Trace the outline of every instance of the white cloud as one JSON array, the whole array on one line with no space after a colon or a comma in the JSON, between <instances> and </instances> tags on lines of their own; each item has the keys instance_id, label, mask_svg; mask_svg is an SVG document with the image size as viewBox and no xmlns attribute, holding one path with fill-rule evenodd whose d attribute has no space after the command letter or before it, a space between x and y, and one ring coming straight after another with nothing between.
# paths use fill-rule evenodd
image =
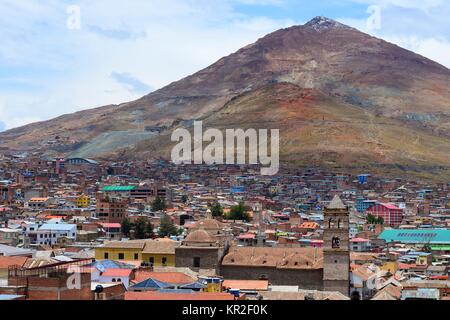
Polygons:
<instances>
[{"instance_id":1,"label":"white cloud","mask_svg":"<svg viewBox=\"0 0 450 320\"><path fill-rule=\"evenodd\" d=\"M263 11L267 12L268 6L288 8L287 2L280 0L227 0L221 1L199 0L133 0L132 3L120 0L57 0L33 1L1 0L0 5L0 88L0 120L9 128L31 121L47 119L65 113L108 104L117 104L138 98L145 93L141 90L135 90L111 77L112 72L128 75L149 87L157 89L199 70L267 34L280 28L300 23L294 18L273 18L269 16L244 14L235 10L234 5L238 3L250 6L266 6ZM348 0L369 5L378 4L383 7L382 29L377 31L367 30L365 19L338 19L343 22L416 51L440 62L450 67L448 34L450 27L447 17L450 9L448 2L437 0L420 1L384 0ZM66 26L66 7L75 3L81 7L81 30L69 30ZM412 30L426 30L421 33Z\"/></svg>"}]
</instances>

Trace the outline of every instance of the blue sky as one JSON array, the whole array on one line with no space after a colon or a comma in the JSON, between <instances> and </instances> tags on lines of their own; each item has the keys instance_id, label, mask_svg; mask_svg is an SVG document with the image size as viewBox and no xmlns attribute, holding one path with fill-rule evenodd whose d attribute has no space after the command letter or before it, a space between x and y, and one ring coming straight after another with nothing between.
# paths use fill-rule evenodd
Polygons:
<instances>
[{"instance_id":1,"label":"blue sky","mask_svg":"<svg viewBox=\"0 0 450 320\"><path fill-rule=\"evenodd\" d=\"M0 130L6 129L76 111L109 104L117 104L135 99L201 69L272 31L296 24L303 24L318 15L330 17L419 53L450 67L450 2L445 0L332 0L326 1L282 0L85 0L0 0ZM367 24L373 16L373 5L378 10L380 19L376 29Z\"/></svg>"}]
</instances>

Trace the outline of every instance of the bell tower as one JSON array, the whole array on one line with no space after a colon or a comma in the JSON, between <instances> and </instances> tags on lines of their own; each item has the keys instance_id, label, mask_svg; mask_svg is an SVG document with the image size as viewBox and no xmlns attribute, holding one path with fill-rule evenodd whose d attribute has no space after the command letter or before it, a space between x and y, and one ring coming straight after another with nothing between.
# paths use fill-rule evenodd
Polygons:
<instances>
[{"instance_id":1,"label":"bell tower","mask_svg":"<svg viewBox=\"0 0 450 320\"><path fill-rule=\"evenodd\" d=\"M324 258L323 267L323 281L324 291L337 291L349 297L350 264L349 241L349 211L337 194L324 211L324 233L323 238L324 242L323 253Z\"/></svg>"}]
</instances>

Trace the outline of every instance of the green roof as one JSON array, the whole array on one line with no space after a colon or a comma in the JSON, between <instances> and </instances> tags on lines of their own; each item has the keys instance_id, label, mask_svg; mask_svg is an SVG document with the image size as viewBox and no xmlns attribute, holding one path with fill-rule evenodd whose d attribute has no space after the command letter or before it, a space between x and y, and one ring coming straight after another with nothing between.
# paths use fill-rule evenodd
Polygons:
<instances>
[{"instance_id":1,"label":"green roof","mask_svg":"<svg viewBox=\"0 0 450 320\"><path fill-rule=\"evenodd\" d=\"M134 189L137 187L133 186L105 186L102 190L102 191L109 192L124 192L136 190Z\"/></svg>"},{"instance_id":2,"label":"green roof","mask_svg":"<svg viewBox=\"0 0 450 320\"><path fill-rule=\"evenodd\" d=\"M436 251L450 251L450 245L434 245L430 246L431 248L431 250Z\"/></svg>"},{"instance_id":3,"label":"green roof","mask_svg":"<svg viewBox=\"0 0 450 320\"><path fill-rule=\"evenodd\" d=\"M391 230L384 230L378 237L388 242L412 243L431 244L450 244L450 230L440 229L426 229L412 230L395 229Z\"/></svg>"}]
</instances>

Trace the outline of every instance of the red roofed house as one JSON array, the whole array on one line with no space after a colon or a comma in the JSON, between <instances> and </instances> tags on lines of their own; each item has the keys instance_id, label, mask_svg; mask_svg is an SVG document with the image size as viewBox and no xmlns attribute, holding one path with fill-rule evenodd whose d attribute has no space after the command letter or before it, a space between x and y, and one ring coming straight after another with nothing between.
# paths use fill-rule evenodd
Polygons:
<instances>
[{"instance_id":1,"label":"red roofed house","mask_svg":"<svg viewBox=\"0 0 450 320\"><path fill-rule=\"evenodd\" d=\"M122 236L121 229L121 224L119 223L99 223L99 224L105 232L106 233L106 237L112 240L116 239L119 240L120 240Z\"/></svg>"},{"instance_id":2,"label":"red roofed house","mask_svg":"<svg viewBox=\"0 0 450 320\"><path fill-rule=\"evenodd\" d=\"M102 273L100 274L98 282L103 283L123 283L126 289L128 289L130 283L130 279L132 275L133 270L132 269L128 269L110 268L111 269L107 269Z\"/></svg>"},{"instance_id":3,"label":"red roofed house","mask_svg":"<svg viewBox=\"0 0 450 320\"><path fill-rule=\"evenodd\" d=\"M244 233L246 234L242 234L237 237L238 243L238 245L247 246L252 246L256 245L256 235L253 233Z\"/></svg>"},{"instance_id":4,"label":"red roofed house","mask_svg":"<svg viewBox=\"0 0 450 320\"><path fill-rule=\"evenodd\" d=\"M358 252L365 252L369 251L370 247L370 242L368 239L362 238L352 238L350 241L350 247L351 251Z\"/></svg>"},{"instance_id":5,"label":"red roofed house","mask_svg":"<svg viewBox=\"0 0 450 320\"><path fill-rule=\"evenodd\" d=\"M403 210L391 204L380 203L376 203L370 207L366 211L366 215L370 214L376 217L382 217L384 220L384 224L393 227L398 227L402 223L403 217Z\"/></svg>"}]
</instances>

